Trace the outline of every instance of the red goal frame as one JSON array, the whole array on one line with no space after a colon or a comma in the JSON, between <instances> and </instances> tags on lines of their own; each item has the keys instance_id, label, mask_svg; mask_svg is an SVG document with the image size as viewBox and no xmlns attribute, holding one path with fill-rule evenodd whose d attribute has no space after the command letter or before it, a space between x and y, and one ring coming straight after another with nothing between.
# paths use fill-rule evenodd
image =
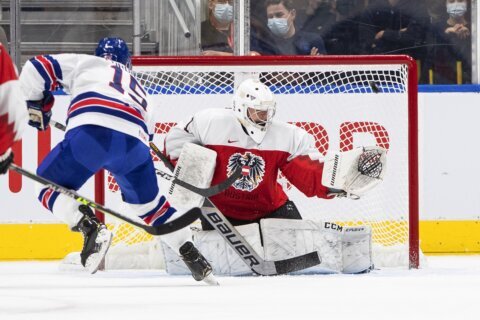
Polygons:
<instances>
[{"instance_id":1,"label":"red goal frame","mask_svg":"<svg viewBox=\"0 0 480 320\"><path fill-rule=\"evenodd\" d=\"M401 64L407 66L408 112L408 149L409 213L409 268L419 268L419 200L418 161L418 79L416 61L411 57L404 55L360 55L356 56L234 56L218 57L184 56L167 57L155 56L136 56L132 57L133 66L207 66L211 65L218 66L231 66L280 65L376 65ZM96 175L95 200L100 203L104 203L104 177L102 172Z\"/></svg>"}]
</instances>

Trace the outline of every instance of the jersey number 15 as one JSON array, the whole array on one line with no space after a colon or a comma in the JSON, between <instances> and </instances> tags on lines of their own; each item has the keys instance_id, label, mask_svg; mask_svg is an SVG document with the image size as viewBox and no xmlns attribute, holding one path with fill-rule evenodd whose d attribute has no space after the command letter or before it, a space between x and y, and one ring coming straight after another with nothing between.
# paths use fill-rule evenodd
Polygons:
<instances>
[{"instance_id":1,"label":"jersey number 15","mask_svg":"<svg viewBox=\"0 0 480 320\"><path fill-rule=\"evenodd\" d=\"M146 97L146 93L141 86L134 77L130 73L130 82L129 86L130 90L128 94L135 102L145 110L146 110L147 104ZM123 71L121 67L117 65L110 66L115 70L113 80L108 84L121 93L124 94L125 90L122 86L122 81Z\"/></svg>"}]
</instances>

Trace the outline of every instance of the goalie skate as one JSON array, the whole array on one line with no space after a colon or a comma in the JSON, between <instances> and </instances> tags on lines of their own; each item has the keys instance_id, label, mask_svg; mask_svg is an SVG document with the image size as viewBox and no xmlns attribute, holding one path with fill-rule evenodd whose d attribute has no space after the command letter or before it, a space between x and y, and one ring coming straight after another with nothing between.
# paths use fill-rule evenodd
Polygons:
<instances>
[{"instance_id":1,"label":"goalie skate","mask_svg":"<svg viewBox=\"0 0 480 320\"><path fill-rule=\"evenodd\" d=\"M219 283L215 278L212 273L212 268L209 262L205 258L198 250L193 244L192 242L188 241L180 247L179 251L182 259L185 263L188 268L191 272L193 277L196 281L203 281L210 285L218 285Z\"/></svg>"},{"instance_id":2,"label":"goalie skate","mask_svg":"<svg viewBox=\"0 0 480 320\"><path fill-rule=\"evenodd\" d=\"M80 205L78 210L84 214L84 215L77 225L76 230L81 231L84 237L84 243L83 248L80 254L81 263L92 275L97 271L104 260L112 240L113 234L107 229L105 225L98 220L92 210L88 207L84 205Z\"/></svg>"}]
</instances>

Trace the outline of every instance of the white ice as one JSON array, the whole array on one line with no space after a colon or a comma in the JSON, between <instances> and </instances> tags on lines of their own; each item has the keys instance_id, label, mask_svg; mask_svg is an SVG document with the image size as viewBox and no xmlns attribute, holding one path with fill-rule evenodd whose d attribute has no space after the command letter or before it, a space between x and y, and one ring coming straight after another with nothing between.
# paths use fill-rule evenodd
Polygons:
<instances>
[{"instance_id":1,"label":"white ice","mask_svg":"<svg viewBox=\"0 0 480 320\"><path fill-rule=\"evenodd\" d=\"M218 320L282 319L295 320L313 319L390 320L398 319L407 320L437 320L450 319L459 320L480 319L480 256L428 256L428 266L418 270L390 269L376 270L369 274L359 275L335 275L256 277L219 277L220 286L215 287L196 282L189 276L170 276L161 271L150 270L108 271L91 275L78 272L62 272L58 270L58 262L0 262L0 319L64 320L83 319L133 319L151 320L196 319Z\"/></svg>"}]
</instances>

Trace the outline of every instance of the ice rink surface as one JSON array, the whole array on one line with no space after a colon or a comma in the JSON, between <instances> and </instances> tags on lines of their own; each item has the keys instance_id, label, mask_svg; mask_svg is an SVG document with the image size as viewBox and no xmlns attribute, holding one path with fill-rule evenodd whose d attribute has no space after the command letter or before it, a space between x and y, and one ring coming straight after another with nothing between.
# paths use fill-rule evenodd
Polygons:
<instances>
[{"instance_id":1,"label":"ice rink surface","mask_svg":"<svg viewBox=\"0 0 480 320\"><path fill-rule=\"evenodd\" d=\"M459 320L480 319L480 256L427 256L428 266L418 270L390 269L378 270L362 275L326 275L259 277L217 277L222 285L214 287L195 282L191 277L170 276L162 271L149 270L107 271L92 275L79 272L64 272L58 270L58 262L0 262L0 320L21 319L37 320L76 319L143 319L147 320L202 319L214 320L239 319L282 319L295 320L312 319L391 320L396 319L409 320L452 319Z\"/></svg>"}]
</instances>

